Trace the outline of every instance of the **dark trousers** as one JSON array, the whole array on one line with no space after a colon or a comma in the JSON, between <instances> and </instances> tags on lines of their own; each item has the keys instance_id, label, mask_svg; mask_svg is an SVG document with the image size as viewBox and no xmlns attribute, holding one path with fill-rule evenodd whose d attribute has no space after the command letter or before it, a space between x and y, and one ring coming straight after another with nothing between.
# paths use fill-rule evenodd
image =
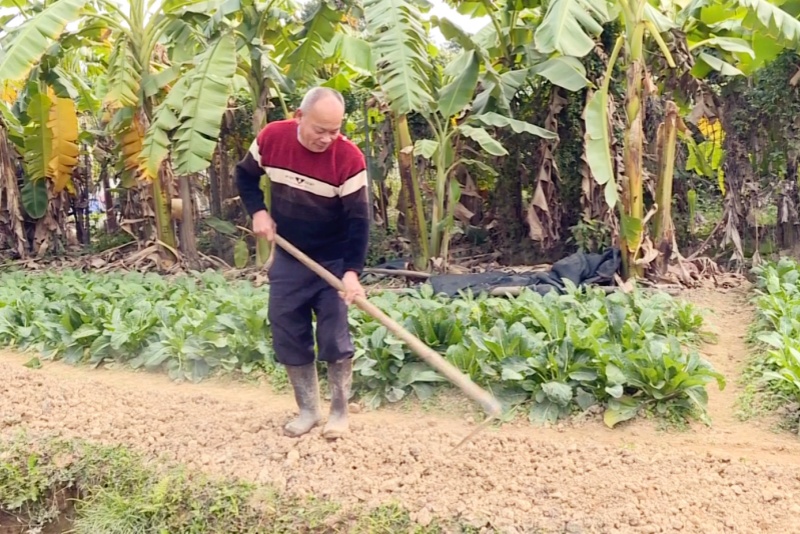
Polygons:
<instances>
[{"instance_id":1,"label":"dark trousers","mask_svg":"<svg viewBox=\"0 0 800 534\"><path fill-rule=\"evenodd\" d=\"M354 349L349 330L347 306L337 291L317 274L276 246L275 258L268 274L270 284L268 313L273 339L273 347L278 362L290 366L306 365L315 361L315 342L312 326L312 311L316 318L316 341L318 348L318 356L321 361L332 362L352 357ZM319 263L341 280L343 274L343 259Z\"/></svg>"}]
</instances>

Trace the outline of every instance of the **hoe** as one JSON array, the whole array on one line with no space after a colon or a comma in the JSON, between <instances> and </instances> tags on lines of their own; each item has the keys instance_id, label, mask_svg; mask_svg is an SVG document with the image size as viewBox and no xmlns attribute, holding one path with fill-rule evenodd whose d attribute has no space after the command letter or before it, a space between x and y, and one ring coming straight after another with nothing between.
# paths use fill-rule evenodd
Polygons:
<instances>
[{"instance_id":1,"label":"hoe","mask_svg":"<svg viewBox=\"0 0 800 534\"><path fill-rule=\"evenodd\" d=\"M500 403L489 393L480 387L434 350L429 347L365 298L357 297L354 302L362 310L380 322L390 331L403 341L428 364L439 372L452 383L458 387L471 399L480 404L489 417L471 433L455 446L456 449L484 428L492 421L500 417L502 410ZM273 255L277 244L339 291L344 291L343 283L334 275L276 233L272 249Z\"/></svg>"}]
</instances>

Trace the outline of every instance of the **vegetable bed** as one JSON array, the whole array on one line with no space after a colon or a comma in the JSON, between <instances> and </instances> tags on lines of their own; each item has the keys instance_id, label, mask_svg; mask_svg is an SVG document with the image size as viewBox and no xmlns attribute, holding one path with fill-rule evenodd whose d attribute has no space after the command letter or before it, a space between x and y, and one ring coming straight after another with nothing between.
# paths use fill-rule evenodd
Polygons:
<instances>
[{"instance_id":1,"label":"vegetable bed","mask_svg":"<svg viewBox=\"0 0 800 534\"><path fill-rule=\"evenodd\" d=\"M602 290L569 287L564 295L526 292L515 298L464 295L460 300L435 297L427 285L418 290L377 295L370 300L480 384L492 390L508 407L524 408L533 423L553 422L576 411L603 405L605 422L610 426L634 417L643 409L663 415L706 419L707 384L716 380L721 389L726 381L694 349L703 336L703 318L694 306L662 293L605 294ZM268 286L256 287L247 282L226 280L221 274L209 272L167 279L155 274L129 273L102 274L67 271L56 273L7 272L0 275L0 344L41 351L42 357L97 366L107 361L123 362L133 368L164 369L175 379L201 380L215 370L250 372L257 367L271 373L277 369L270 344L270 327L267 315ZM447 383L374 319L352 307L350 319L356 347L354 390L371 409L413 394L424 400Z\"/></svg>"}]
</instances>

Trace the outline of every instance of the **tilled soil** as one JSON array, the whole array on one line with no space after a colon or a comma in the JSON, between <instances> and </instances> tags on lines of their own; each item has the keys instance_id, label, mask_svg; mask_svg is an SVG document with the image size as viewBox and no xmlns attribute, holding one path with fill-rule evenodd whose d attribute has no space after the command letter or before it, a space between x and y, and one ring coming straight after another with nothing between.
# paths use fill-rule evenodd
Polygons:
<instances>
[{"instance_id":1,"label":"tilled soil","mask_svg":"<svg viewBox=\"0 0 800 534\"><path fill-rule=\"evenodd\" d=\"M767 423L740 422L733 417L737 375L747 356L742 336L751 318L742 290L728 293L694 292L691 299L717 312L707 318L720 334L720 343L706 348L707 357L728 377L728 387L720 394L711 386L712 428L696 425L684 433L659 432L652 421L638 421L610 430L597 417L551 429L538 429L522 423L485 431L453 453L450 449L475 427L459 417L419 411L404 414L392 409L352 415L352 434L336 443L322 439L319 428L297 440L282 436L281 427L295 411L292 396L271 394L265 387L211 382L195 386L171 384L165 377L121 371L76 369L53 363L34 371L20 365L28 358L8 352L0 354L0 435L22 431L80 437L106 443L121 443L205 470L275 485L286 491L331 498L344 504L376 505L399 500L419 523L428 524L434 517L455 518L477 526L489 525L502 532L703 532L800 532L800 442L795 436L771 432Z\"/></svg>"}]
</instances>

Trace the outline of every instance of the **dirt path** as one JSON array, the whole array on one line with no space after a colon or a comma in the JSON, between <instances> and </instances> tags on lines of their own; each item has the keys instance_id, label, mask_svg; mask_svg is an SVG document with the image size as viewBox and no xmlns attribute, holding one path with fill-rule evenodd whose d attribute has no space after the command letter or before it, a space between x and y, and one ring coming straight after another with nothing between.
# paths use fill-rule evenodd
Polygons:
<instances>
[{"instance_id":1,"label":"dirt path","mask_svg":"<svg viewBox=\"0 0 800 534\"><path fill-rule=\"evenodd\" d=\"M283 437L279 431L294 407L291 395L273 395L263 387L215 382L198 385L175 385L162 376L118 371L74 369L59 363L32 371L20 365L29 358L8 352L0 354L0 434L52 432L110 443L119 442L209 471L272 484L289 491L330 497L345 503L381 504L395 499L409 508L417 520L425 524L434 516L457 517L476 525L490 525L502 532L800 532L800 439L768 431L767 426L735 420L736 378L747 357L743 336L752 316L741 290L728 293L693 292L692 300L717 312L707 320L721 334L719 344L704 348L708 357L729 379L725 392L710 388L712 428L698 425L683 433L661 433L652 421L637 421L610 431L597 419L577 426L542 430L520 423L485 432L452 456L448 450L474 427L465 421L441 415L390 410L354 415L351 437L332 445L321 438L318 430L298 441Z\"/></svg>"}]
</instances>

